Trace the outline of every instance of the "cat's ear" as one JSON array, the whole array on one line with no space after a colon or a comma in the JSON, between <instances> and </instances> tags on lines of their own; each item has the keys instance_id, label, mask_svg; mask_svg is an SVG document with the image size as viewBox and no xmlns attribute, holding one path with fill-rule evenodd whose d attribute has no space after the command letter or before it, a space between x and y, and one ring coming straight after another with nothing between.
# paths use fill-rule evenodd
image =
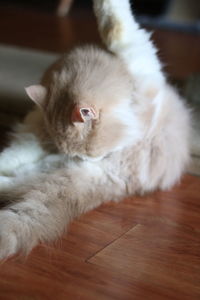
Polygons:
<instances>
[{"instance_id":1,"label":"cat's ear","mask_svg":"<svg viewBox=\"0 0 200 300\"><path fill-rule=\"evenodd\" d=\"M86 106L86 107L75 106L72 112L72 116L71 119L73 123L78 122L85 122L89 120L97 119L97 114L93 108L91 107Z\"/></svg>"},{"instance_id":2,"label":"cat's ear","mask_svg":"<svg viewBox=\"0 0 200 300\"><path fill-rule=\"evenodd\" d=\"M30 86L25 88L25 90L30 99L34 101L38 106L43 107L45 98L46 98L47 92L46 88L44 86L40 85L32 85Z\"/></svg>"}]
</instances>

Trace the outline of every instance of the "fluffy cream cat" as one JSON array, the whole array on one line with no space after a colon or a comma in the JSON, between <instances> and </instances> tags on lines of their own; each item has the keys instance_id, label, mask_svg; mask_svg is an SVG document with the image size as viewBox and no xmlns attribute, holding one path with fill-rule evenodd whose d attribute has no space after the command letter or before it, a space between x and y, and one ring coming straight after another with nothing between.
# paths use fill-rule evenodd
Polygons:
<instances>
[{"instance_id":1,"label":"fluffy cream cat","mask_svg":"<svg viewBox=\"0 0 200 300\"><path fill-rule=\"evenodd\" d=\"M45 74L40 85L34 85L26 88L27 94L36 104L36 108L28 114L23 123L16 126L10 146L0 154L1 189L0 196L2 209L0 213L0 257L5 258L20 251L27 253L40 242L52 241L60 236L70 221L75 217L109 200L118 200L127 195L147 192L156 189L167 189L177 182L184 170L189 158L189 149L188 140L190 129L190 119L188 111L176 92L167 83L161 69L161 65L156 55L156 50L149 39L149 35L139 27L131 13L128 0L94 0L94 9L102 38L111 53L92 46L76 48L56 62Z\"/></svg>"}]
</instances>

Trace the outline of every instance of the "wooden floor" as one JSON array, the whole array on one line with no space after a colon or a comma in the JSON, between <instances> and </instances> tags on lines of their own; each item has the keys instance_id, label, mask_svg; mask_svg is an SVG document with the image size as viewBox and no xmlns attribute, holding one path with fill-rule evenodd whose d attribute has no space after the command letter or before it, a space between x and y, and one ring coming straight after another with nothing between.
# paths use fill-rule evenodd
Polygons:
<instances>
[{"instance_id":1,"label":"wooden floor","mask_svg":"<svg viewBox=\"0 0 200 300\"><path fill-rule=\"evenodd\" d=\"M67 299L102 300L106 299L133 300L165 300L200 300L200 178L186 175L180 184L165 193L159 191L144 197L132 197L117 204L113 203L108 203L85 215L72 223L67 234L53 246L42 245L36 248L27 259L17 258L12 259L0 265L0 299L5 300L15 299L20 300ZM60 20L52 16L25 12L2 9L0 13L0 43L4 43L55 51L63 51L78 42L87 41L99 41L93 18L89 15L79 14L67 19ZM186 55L185 49L193 49L193 53L200 48L200 41L198 37L166 32L159 32L155 34L157 43L161 45L161 51L170 63L174 61L174 67L170 66L171 74L182 79L192 71L200 71L200 61L193 57L188 57L187 62L182 60ZM179 56L178 50L184 45L184 41L188 41L182 49ZM196 44L196 50L192 48Z\"/></svg>"}]
</instances>

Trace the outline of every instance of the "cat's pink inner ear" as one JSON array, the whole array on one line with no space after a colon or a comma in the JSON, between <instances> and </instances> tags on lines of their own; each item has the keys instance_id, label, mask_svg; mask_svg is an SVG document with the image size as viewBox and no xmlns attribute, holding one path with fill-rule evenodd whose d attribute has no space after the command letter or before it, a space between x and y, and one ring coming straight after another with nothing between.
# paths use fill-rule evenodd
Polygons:
<instances>
[{"instance_id":1,"label":"cat's pink inner ear","mask_svg":"<svg viewBox=\"0 0 200 300\"><path fill-rule=\"evenodd\" d=\"M25 90L30 99L34 101L35 103L41 107L43 106L45 98L46 98L47 91L45 87L41 85L32 85L30 86L25 88Z\"/></svg>"},{"instance_id":2,"label":"cat's pink inner ear","mask_svg":"<svg viewBox=\"0 0 200 300\"><path fill-rule=\"evenodd\" d=\"M92 107L85 107L75 106L72 112L72 122L85 122L89 120L92 120L97 118L97 115L95 111Z\"/></svg>"}]
</instances>

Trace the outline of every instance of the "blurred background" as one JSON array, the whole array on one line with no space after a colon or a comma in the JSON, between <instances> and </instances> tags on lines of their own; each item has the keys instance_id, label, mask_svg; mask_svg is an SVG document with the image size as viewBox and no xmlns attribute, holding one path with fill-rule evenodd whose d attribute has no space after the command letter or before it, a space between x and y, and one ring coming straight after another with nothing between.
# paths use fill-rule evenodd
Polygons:
<instances>
[{"instance_id":1,"label":"blurred background","mask_svg":"<svg viewBox=\"0 0 200 300\"><path fill-rule=\"evenodd\" d=\"M24 92L24 86L39 82L41 75L46 68L61 53L68 51L72 47L84 43L94 43L101 44L97 29L96 22L92 10L92 0L45 0L41 1L37 0L0 0L0 111L19 113L23 114L31 105ZM152 38L159 50L158 55L163 63L163 67L169 79L191 103L200 103L199 97L200 93L200 7L200 0L133 0L131 2L134 13L141 24L153 33Z\"/></svg>"},{"instance_id":2,"label":"blurred background","mask_svg":"<svg viewBox=\"0 0 200 300\"><path fill-rule=\"evenodd\" d=\"M200 0L131 0L132 4L134 1L134 11L141 23L157 27L170 28L176 30L189 31L191 32L200 31ZM92 5L90 0L42 0L44 1L36 0L1 0L0 4L4 6L9 7L23 8L52 13L56 13L61 16L66 16L69 11L69 8L76 9L91 9Z\"/></svg>"}]
</instances>

